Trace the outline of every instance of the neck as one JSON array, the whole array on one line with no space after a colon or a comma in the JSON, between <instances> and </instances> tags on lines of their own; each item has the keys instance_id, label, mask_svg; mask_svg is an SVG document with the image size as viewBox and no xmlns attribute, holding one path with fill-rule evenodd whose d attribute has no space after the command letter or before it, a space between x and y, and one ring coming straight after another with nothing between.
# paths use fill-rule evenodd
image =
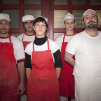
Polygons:
<instances>
[{"instance_id":1,"label":"neck","mask_svg":"<svg viewBox=\"0 0 101 101\"><path fill-rule=\"evenodd\" d=\"M29 35L33 35L34 34L32 30L32 32L27 32L26 30L26 34Z\"/></svg>"},{"instance_id":2,"label":"neck","mask_svg":"<svg viewBox=\"0 0 101 101\"><path fill-rule=\"evenodd\" d=\"M9 36L8 32L7 34L1 34L0 32L0 37L8 37Z\"/></svg>"},{"instance_id":3,"label":"neck","mask_svg":"<svg viewBox=\"0 0 101 101\"><path fill-rule=\"evenodd\" d=\"M35 37L35 41L34 42L36 45L40 45L44 44L47 40L47 36L43 37L45 38L39 38Z\"/></svg>"},{"instance_id":4,"label":"neck","mask_svg":"<svg viewBox=\"0 0 101 101\"><path fill-rule=\"evenodd\" d=\"M74 30L71 31L67 30L66 31L66 35L70 35L74 34Z\"/></svg>"},{"instance_id":5,"label":"neck","mask_svg":"<svg viewBox=\"0 0 101 101\"><path fill-rule=\"evenodd\" d=\"M36 38L44 38L45 36L45 34L41 35L37 35L36 33Z\"/></svg>"},{"instance_id":6,"label":"neck","mask_svg":"<svg viewBox=\"0 0 101 101\"><path fill-rule=\"evenodd\" d=\"M98 30L97 29L91 30L86 30L85 28L85 31L88 35L92 37L96 37L98 34Z\"/></svg>"}]
</instances>

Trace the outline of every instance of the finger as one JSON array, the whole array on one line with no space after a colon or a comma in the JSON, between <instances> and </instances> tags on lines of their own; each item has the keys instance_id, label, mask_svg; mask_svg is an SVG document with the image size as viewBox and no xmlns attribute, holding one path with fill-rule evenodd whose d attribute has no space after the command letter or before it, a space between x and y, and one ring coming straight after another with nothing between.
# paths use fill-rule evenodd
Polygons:
<instances>
[{"instance_id":1,"label":"finger","mask_svg":"<svg viewBox=\"0 0 101 101\"><path fill-rule=\"evenodd\" d=\"M24 94L24 90L20 90L19 92L19 96L20 95Z\"/></svg>"}]
</instances>

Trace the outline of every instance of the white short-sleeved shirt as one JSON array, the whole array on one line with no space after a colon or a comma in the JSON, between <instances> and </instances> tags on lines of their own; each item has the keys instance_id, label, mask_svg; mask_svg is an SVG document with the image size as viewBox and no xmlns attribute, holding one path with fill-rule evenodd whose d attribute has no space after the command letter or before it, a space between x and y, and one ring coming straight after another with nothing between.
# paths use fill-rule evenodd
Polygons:
<instances>
[{"instance_id":1,"label":"white short-sleeved shirt","mask_svg":"<svg viewBox=\"0 0 101 101\"><path fill-rule=\"evenodd\" d=\"M65 51L73 55L75 55L75 61L74 76L76 72L76 75L81 75L79 76L84 75L90 75L92 72L88 72L92 70L94 72L97 70L93 70L96 68L93 69L93 66L97 63L101 63L101 62L98 61L101 61L101 50L100 52L101 48L101 34L100 30L99 33L96 37L92 37L88 35L84 30L83 32L79 33L72 38L67 45L66 49ZM96 64L98 65L100 64Z\"/></svg>"},{"instance_id":2,"label":"white short-sleeved shirt","mask_svg":"<svg viewBox=\"0 0 101 101\"><path fill-rule=\"evenodd\" d=\"M53 53L55 53L58 49L59 51L59 47L58 44L51 40L51 39L47 39L49 40L49 47L51 51L53 57ZM42 45L35 45L34 43L34 50L37 51L43 51L48 50L47 41ZM31 55L32 58L33 46L33 42L29 43L26 47L25 52L30 55ZM53 59L54 61L54 58Z\"/></svg>"},{"instance_id":3,"label":"white short-sleeved shirt","mask_svg":"<svg viewBox=\"0 0 101 101\"><path fill-rule=\"evenodd\" d=\"M17 38L15 36L11 35L10 38L11 36L11 42L13 43L14 53L14 54L16 61L17 62L25 59L24 49L23 46L22 41L21 41ZM0 37L0 42L5 43L5 42L10 43L9 37L3 38L4 37Z\"/></svg>"},{"instance_id":4,"label":"white short-sleeved shirt","mask_svg":"<svg viewBox=\"0 0 101 101\"><path fill-rule=\"evenodd\" d=\"M75 34L70 35L66 35L65 33L60 35L56 38L55 42L59 45L60 51L62 46L64 34L65 34L65 36L64 42L69 42L69 41Z\"/></svg>"},{"instance_id":5,"label":"white short-sleeved shirt","mask_svg":"<svg viewBox=\"0 0 101 101\"><path fill-rule=\"evenodd\" d=\"M29 42L34 41L35 37L35 34L31 35L27 35L26 33L21 33L23 34L20 34L17 38L21 40L22 41L28 41Z\"/></svg>"}]
</instances>

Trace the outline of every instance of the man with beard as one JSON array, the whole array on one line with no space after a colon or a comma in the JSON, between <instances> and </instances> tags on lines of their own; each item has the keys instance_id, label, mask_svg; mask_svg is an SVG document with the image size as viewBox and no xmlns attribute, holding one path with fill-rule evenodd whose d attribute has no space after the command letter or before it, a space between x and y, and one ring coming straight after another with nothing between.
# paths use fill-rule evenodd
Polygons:
<instances>
[{"instance_id":1,"label":"man with beard","mask_svg":"<svg viewBox=\"0 0 101 101\"><path fill-rule=\"evenodd\" d=\"M33 41L34 41L35 37L34 30L33 29L33 25L34 17L31 15L26 15L22 17L23 27L24 25L25 32L18 36L18 38L23 42L24 50L26 48L27 44L28 44Z\"/></svg>"},{"instance_id":2,"label":"man with beard","mask_svg":"<svg viewBox=\"0 0 101 101\"><path fill-rule=\"evenodd\" d=\"M76 35L71 39L66 48L65 57L65 61L69 63L70 65L74 66L74 74L73 72L75 79L75 101L101 101L101 32L97 30L98 20L98 18L95 11L91 9L89 9L85 11L83 15L83 24L86 30ZM75 61L73 57L73 56L75 55Z\"/></svg>"},{"instance_id":3,"label":"man with beard","mask_svg":"<svg viewBox=\"0 0 101 101\"><path fill-rule=\"evenodd\" d=\"M26 15L22 17L23 27L24 25L25 32L18 36L17 38L18 38L23 42L24 50L26 48L27 44L28 44L33 41L34 41L35 37L34 30L33 29L33 25L34 17L31 15ZM24 94L20 96L20 101L27 101L27 90L26 92L27 86L27 80L25 76L25 93ZM26 68L27 71L29 70L30 69ZM29 72L26 72L26 74L27 73ZM28 69L28 70L27 70L27 69Z\"/></svg>"},{"instance_id":4,"label":"man with beard","mask_svg":"<svg viewBox=\"0 0 101 101\"><path fill-rule=\"evenodd\" d=\"M9 34L10 27L11 21L8 14L2 13L0 13L0 101L19 101L19 95L22 95L23 94L25 89L24 86L24 73L25 75L24 62L25 57L24 54L24 50L22 42L14 36ZM16 66L17 64L17 68Z\"/></svg>"}]
</instances>

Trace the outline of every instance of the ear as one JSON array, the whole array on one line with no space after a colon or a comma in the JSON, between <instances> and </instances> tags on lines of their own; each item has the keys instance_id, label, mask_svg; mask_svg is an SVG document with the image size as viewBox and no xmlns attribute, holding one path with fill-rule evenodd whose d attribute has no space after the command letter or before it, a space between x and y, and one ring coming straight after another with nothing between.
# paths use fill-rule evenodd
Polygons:
<instances>
[{"instance_id":1,"label":"ear","mask_svg":"<svg viewBox=\"0 0 101 101\"><path fill-rule=\"evenodd\" d=\"M65 21L64 23L64 28L66 28Z\"/></svg>"},{"instance_id":2,"label":"ear","mask_svg":"<svg viewBox=\"0 0 101 101\"><path fill-rule=\"evenodd\" d=\"M76 27L76 23L75 21L75 25Z\"/></svg>"},{"instance_id":3,"label":"ear","mask_svg":"<svg viewBox=\"0 0 101 101\"><path fill-rule=\"evenodd\" d=\"M10 23L9 30L11 29L11 25Z\"/></svg>"}]
</instances>

